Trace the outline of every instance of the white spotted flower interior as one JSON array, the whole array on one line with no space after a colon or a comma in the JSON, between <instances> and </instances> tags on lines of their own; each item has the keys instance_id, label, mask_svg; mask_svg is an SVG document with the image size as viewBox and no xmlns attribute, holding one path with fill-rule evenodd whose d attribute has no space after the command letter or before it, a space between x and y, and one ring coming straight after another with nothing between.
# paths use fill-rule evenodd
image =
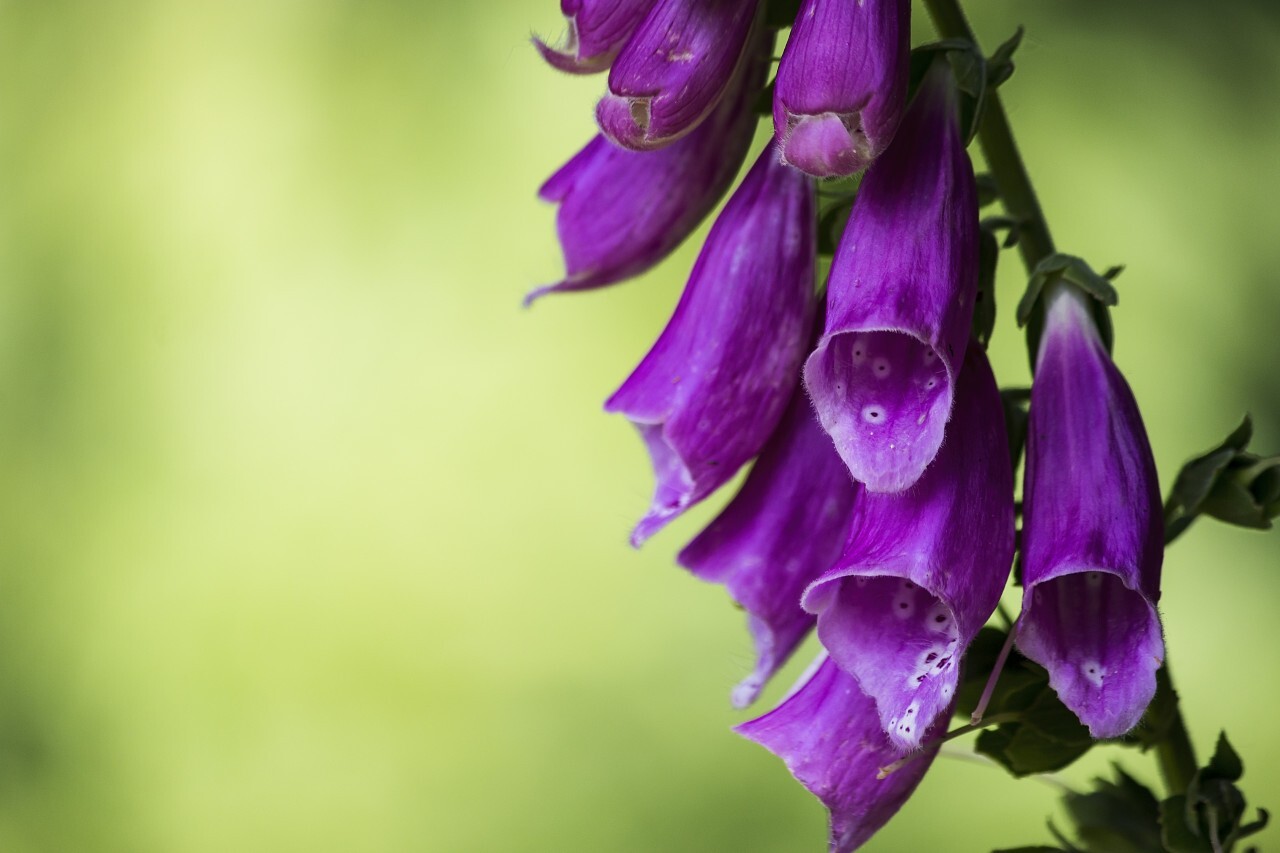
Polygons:
<instances>
[{"instance_id":1,"label":"white spotted flower interior","mask_svg":"<svg viewBox=\"0 0 1280 853\"><path fill-rule=\"evenodd\" d=\"M855 502L850 538L842 557L805 592L801 606L818 616L818 635L834 661L853 676L876 703L881 722L891 740L901 749L916 749L937 724L943 725L956 693L961 655L996 607L1010 568L1014 547L1012 479L1003 414L997 388L984 352L972 344L959 376L954 417L937 460L914 486L901 494L860 493Z\"/></svg>"}]
</instances>

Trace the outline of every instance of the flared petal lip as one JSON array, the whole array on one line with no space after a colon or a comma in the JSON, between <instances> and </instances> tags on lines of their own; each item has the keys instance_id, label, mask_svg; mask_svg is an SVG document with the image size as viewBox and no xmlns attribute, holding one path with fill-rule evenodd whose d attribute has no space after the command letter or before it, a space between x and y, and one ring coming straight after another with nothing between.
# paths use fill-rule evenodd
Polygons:
<instances>
[{"instance_id":1,"label":"flared petal lip","mask_svg":"<svg viewBox=\"0 0 1280 853\"><path fill-rule=\"evenodd\" d=\"M1151 624L1155 625L1160 635L1159 639L1161 655L1151 661L1150 672L1154 673L1163 663L1164 645L1162 625L1157 608L1149 595L1141 589L1133 585L1123 572L1103 566L1085 565L1065 562L1048 570L1027 587L1024 593L1022 612L1025 617L1032 605L1032 595L1035 587L1047 582L1077 574L1094 573L1106 574L1119 580L1125 589L1140 596L1146 606ZM1122 715L1113 715L1107 720L1081 720L1089 729L1092 736L1100 740L1120 737L1137 725L1146 711L1145 705L1141 710ZM1049 666L1050 686L1061 697L1066 684L1065 676L1054 668ZM1015 636L1021 648L1021 636L1032 630L1025 619L1020 619ZM1080 709L1072 708L1073 712L1080 714Z\"/></svg>"},{"instance_id":2,"label":"flared petal lip","mask_svg":"<svg viewBox=\"0 0 1280 853\"><path fill-rule=\"evenodd\" d=\"M857 326L846 326L824 333L817 345L805 360L802 372L804 385L812 400L815 395L811 374L817 374L817 363L827 355L829 344L839 336L884 332L902 334L913 338L931 349L943 364L947 379L947 386L944 390L947 402L947 415L943 422L941 434L929 462L913 476L897 475L884 475L867 469L860 464L855 466L846 450L831 432L837 424L836 419L827 417L827 411L815 404L815 411L822 426L831 436L838 452L855 479L863 484L870 493L901 493L913 486L936 457L946 436L944 427L952 420L957 372L954 365L956 357L942 341L935 342L918 330L901 327L874 325L865 327Z\"/></svg>"}]
</instances>

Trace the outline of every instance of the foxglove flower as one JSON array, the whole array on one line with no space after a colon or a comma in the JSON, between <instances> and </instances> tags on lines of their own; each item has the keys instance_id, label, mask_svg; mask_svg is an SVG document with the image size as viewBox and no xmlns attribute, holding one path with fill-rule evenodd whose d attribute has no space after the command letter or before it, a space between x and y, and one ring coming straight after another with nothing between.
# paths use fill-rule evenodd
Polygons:
<instances>
[{"instance_id":1,"label":"foxglove flower","mask_svg":"<svg viewBox=\"0 0 1280 853\"><path fill-rule=\"evenodd\" d=\"M735 71L746 55L758 7L758 0L658 0L617 57L609 74L609 93L597 104L597 120L604 134L619 145L635 150L648 150L661 147L686 134L704 120L726 92Z\"/></svg>"},{"instance_id":2,"label":"foxglove flower","mask_svg":"<svg viewBox=\"0 0 1280 853\"><path fill-rule=\"evenodd\" d=\"M1014 548L1013 483L1001 400L983 349L975 343L970 345L958 382L954 417L939 456L913 488L899 495L861 493L855 504L850 539L840 560L803 593L802 607L818 615L818 636L836 664L856 677L863 690L875 699L882 725L900 749L914 749L954 700L961 654L995 609L1008 576Z\"/></svg>"},{"instance_id":3,"label":"foxglove flower","mask_svg":"<svg viewBox=\"0 0 1280 853\"><path fill-rule=\"evenodd\" d=\"M565 72L581 74L598 72L606 69L653 5L654 0L561 0L561 9L566 21L567 31L561 47L552 47L536 37L533 42L542 56L551 65Z\"/></svg>"},{"instance_id":4,"label":"foxglove flower","mask_svg":"<svg viewBox=\"0 0 1280 853\"><path fill-rule=\"evenodd\" d=\"M956 372L965 351L977 288L978 226L975 180L958 125L956 87L945 62L937 62L924 80L890 148L866 174L834 260L829 282L826 332L804 367L804 380L821 421L853 476L874 492L900 492L916 481L938 452L951 409Z\"/></svg>"},{"instance_id":5,"label":"foxglove flower","mask_svg":"<svg viewBox=\"0 0 1280 853\"><path fill-rule=\"evenodd\" d=\"M892 818L914 791L938 753L938 743L926 747L924 753L881 780L878 771L898 758L900 754L881 729L873 700L860 690L857 682L823 654L788 699L770 713L737 726L736 731L781 757L797 780L821 800L830 812L830 853L848 853L859 847Z\"/></svg>"},{"instance_id":6,"label":"foxglove flower","mask_svg":"<svg viewBox=\"0 0 1280 853\"><path fill-rule=\"evenodd\" d=\"M1154 694L1164 650L1157 608L1163 547L1163 517L1153 457L1133 395L1105 349L1081 295L1062 286L1049 296L1029 412L1024 493L1023 558L1024 599L1016 641L1023 654L1048 669L1051 687L1096 738L1118 737L1136 725Z\"/></svg>"},{"instance_id":7,"label":"foxglove flower","mask_svg":"<svg viewBox=\"0 0 1280 853\"><path fill-rule=\"evenodd\" d=\"M756 669L733 691L733 706L741 708L753 703L765 683L787 660L813 627L814 617L799 606L801 592L840 556L847 532L856 486L815 419L803 389L797 388L780 424L757 459L738 494L703 532L681 551L677 561L705 581L724 583L736 602L746 610L757 653Z\"/></svg>"},{"instance_id":8,"label":"foxglove flower","mask_svg":"<svg viewBox=\"0 0 1280 853\"><path fill-rule=\"evenodd\" d=\"M730 91L707 120L689 135L656 152L636 152L619 149L599 135L544 184L538 194L545 201L559 203L556 226L566 265L566 277L558 283L536 289L526 297L526 304L548 293L592 289L616 283L644 272L665 258L699 225L731 185L750 147L757 119L749 107L764 81L773 39L756 40L750 59L739 72Z\"/></svg>"},{"instance_id":9,"label":"foxglove flower","mask_svg":"<svg viewBox=\"0 0 1280 853\"><path fill-rule=\"evenodd\" d=\"M906 99L909 63L910 0L805 0L797 17L777 71L774 99L774 119L782 160L816 177L849 176L865 168L889 145L901 119Z\"/></svg>"},{"instance_id":10,"label":"foxglove flower","mask_svg":"<svg viewBox=\"0 0 1280 853\"><path fill-rule=\"evenodd\" d=\"M650 453L657 482L652 507L633 532L632 543L638 546L666 523L725 483L744 463L757 454L777 424L798 381L800 365L814 318L815 198L811 180L777 162L776 152L765 150L715 222L671 320L648 355L605 406L606 411L622 413L636 425Z\"/></svg>"}]
</instances>

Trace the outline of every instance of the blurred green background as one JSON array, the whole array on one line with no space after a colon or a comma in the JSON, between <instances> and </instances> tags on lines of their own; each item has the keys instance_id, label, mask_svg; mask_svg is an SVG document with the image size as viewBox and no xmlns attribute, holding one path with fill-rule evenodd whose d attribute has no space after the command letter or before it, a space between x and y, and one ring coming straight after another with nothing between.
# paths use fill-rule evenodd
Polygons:
<instances>
[{"instance_id":1,"label":"blurred green background","mask_svg":"<svg viewBox=\"0 0 1280 853\"><path fill-rule=\"evenodd\" d=\"M599 410L664 324L695 255L688 245L656 272L617 288L518 308L523 292L560 274L552 210L533 200L538 183L589 138L601 78L567 79L540 65L526 37L560 32L557 3L415 0L0 0L0 807L0 851L786 851L823 849L824 814L771 755L731 734L727 691L751 664L742 618L722 593L675 569L672 556L724 498L713 500L636 554L625 540L652 487L644 453L631 428ZM1117 355L1143 406L1165 483L1186 456L1215 442L1252 408L1262 449L1280 450L1280 298L1274 198L1280 197L1280 14L1266 4L981 2L970 11L988 48L1025 22L1029 32L1005 98L1060 246L1103 266L1123 262ZM1245 787L1255 804L1280 808L1276 609L1280 539L1203 524L1170 551L1162 611L1194 739L1203 752L1225 727L1248 762ZM942 757L904 812L866 849L976 851L1044 840L1056 790L960 758ZM1022 277L1010 254L1000 288L1004 308L993 351L1004 383L1025 382L1025 359L1010 314ZM1066 780L1072 784L1107 768L1103 750ZM798 661L763 698L769 708L804 664ZM1152 780L1150 758L1124 753L1126 765Z\"/></svg>"}]
</instances>

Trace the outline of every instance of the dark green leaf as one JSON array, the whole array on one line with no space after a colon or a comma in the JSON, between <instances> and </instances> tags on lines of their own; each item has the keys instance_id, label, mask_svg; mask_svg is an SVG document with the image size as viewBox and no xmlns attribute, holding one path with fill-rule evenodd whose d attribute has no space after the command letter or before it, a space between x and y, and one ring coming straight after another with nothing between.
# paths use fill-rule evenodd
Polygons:
<instances>
[{"instance_id":1,"label":"dark green leaf","mask_svg":"<svg viewBox=\"0 0 1280 853\"><path fill-rule=\"evenodd\" d=\"M1158 801L1152 792L1117 766L1115 783L1104 779L1095 780L1096 790L1085 794L1071 793L1064 798L1064 804L1075 823L1080 841L1091 851L1107 851L1111 853L1147 853L1161 850L1160 810Z\"/></svg>"},{"instance_id":2,"label":"dark green leaf","mask_svg":"<svg viewBox=\"0 0 1280 853\"><path fill-rule=\"evenodd\" d=\"M1186 795L1176 795L1161 802L1160 809L1161 836L1164 849L1170 853L1212 853L1212 849L1207 840L1200 838L1186 822Z\"/></svg>"},{"instance_id":3,"label":"dark green leaf","mask_svg":"<svg viewBox=\"0 0 1280 853\"><path fill-rule=\"evenodd\" d=\"M1063 853L1062 848L1043 845L1033 845L1014 848L1007 848L992 851L992 853Z\"/></svg>"},{"instance_id":4,"label":"dark green leaf","mask_svg":"<svg viewBox=\"0 0 1280 853\"><path fill-rule=\"evenodd\" d=\"M1061 702L1047 684L1036 689L1030 702L1022 711L1022 721L1003 724L996 729L983 732L976 741L975 749L998 762L1017 777L1060 770L1069 765L1089 750L1094 743L1087 730ZM1030 691L1022 690L1010 695L1014 703L1028 695Z\"/></svg>"},{"instance_id":5,"label":"dark green leaf","mask_svg":"<svg viewBox=\"0 0 1280 853\"><path fill-rule=\"evenodd\" d=\"M1225 733L1220 731L1214 754L1202 772L1204 779L1221 779L1232 782L1239 781L1244 771L1243 763L1238 754L1230 744Z\"/></svg>"}]
</instances>

